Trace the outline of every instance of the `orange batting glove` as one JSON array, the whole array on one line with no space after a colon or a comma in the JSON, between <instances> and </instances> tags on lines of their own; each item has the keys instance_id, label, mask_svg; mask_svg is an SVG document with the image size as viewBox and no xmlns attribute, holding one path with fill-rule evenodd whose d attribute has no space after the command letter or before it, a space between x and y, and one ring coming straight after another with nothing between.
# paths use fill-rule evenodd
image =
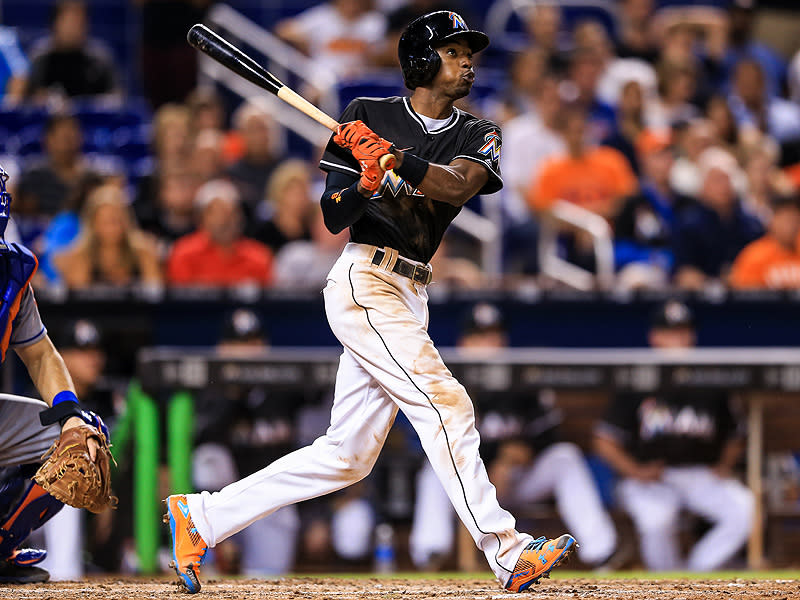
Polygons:
<instances>
[{"instance_id":1,"label":"orange batting glove","mask_svg":"<svg viewBox=\"0 0 800 600\"><path fill-rule=\"evenodd\" d=\"M385 155L391 152L392 144L386 140L377 136L373 138L364 137L357 141L355 145L351 148L351 152L354 158L360 163L365 160L378 160Z\"/></svg>"},{"instance_id":2,"label":"orange batting glove","mask_svg":"<svg viewBox=\"0 0 800 600\"><path fill-rule=\"evenodd\" d=\"M339 125L332 140L338 145L347 149L352 149L355 144L364 138L378 138L378 136L365 124L360 120L350 121Z\"/></svg>"},{"instance_id":3,"label":"orange batting glove","mask_svg":"<svg viewBox=\"0 0 800 600\"><path fill-rule=\"evenodd\" d=\"M360 180L360 186L373 193L378 189L383 178L384 172L379 163L378 159L368 159L360 161L362 169Z\"/></svg>"}]
</instances>

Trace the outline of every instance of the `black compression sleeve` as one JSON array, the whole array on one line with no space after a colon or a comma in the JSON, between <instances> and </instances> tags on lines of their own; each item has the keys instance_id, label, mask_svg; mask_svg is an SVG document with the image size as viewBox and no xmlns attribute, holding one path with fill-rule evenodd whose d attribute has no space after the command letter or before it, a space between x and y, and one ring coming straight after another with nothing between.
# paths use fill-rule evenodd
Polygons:
<instances>
[{"instance_id":1,"label":"black compression sleeve","mask_svg":"<svg viewBox=\"0 0 800 600\"><path fill-rule=\"evenodd\" d=\"M326 188L321 199L321 206L326 227L333 233L337 234L357 221L366 209L369 199L357 191L358 180L348 175L335 171L330 171L326 180Z\"/></svg>"}]
</instances>

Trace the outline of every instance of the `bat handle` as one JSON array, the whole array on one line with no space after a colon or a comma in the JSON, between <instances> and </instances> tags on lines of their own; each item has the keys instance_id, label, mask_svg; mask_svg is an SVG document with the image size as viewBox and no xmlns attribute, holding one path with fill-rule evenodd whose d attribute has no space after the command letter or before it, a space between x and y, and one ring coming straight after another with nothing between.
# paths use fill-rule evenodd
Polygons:
<instances>
[{"instance_id":1,"label":"bat handle","mask_svg":"<svg viewBox=\"0 0 800 600\"><path fill-rule=\"evenodd\" d=\"M384 155L379 159L379 164L382 170L387 171L393 169L396 163L396 158L394 154L388 153Z\"/></svg>"}]
</instances>

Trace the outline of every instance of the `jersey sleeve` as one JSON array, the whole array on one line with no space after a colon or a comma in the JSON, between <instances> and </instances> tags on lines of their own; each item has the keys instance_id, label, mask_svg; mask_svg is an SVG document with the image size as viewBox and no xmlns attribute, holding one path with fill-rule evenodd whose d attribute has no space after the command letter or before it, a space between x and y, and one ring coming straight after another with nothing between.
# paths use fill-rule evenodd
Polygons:
<instances>
[{"instance_id":1,"label":"jersey sleeve","mask_svg":"<svg viewBox=\"0 0 800 600\"><path fill-rule=\"evenodd\" d=\"M13 347L24 347L35 343L44 337L46 333L46 329L41 319L31 286L29 285L22 297L19 310L13 322L11 335L9 345Z\"/></svg>"},{"instance_id":2,"label":"jersey sleeve","mask_svg":"<svg viewBox=\"0 0 800 600\"><path fill-rule=\"evenodd\" d=\"M453 159L466 159L479 163L485 167L489 175L489 179L479 192L481 194L491 194L497 192L504 186L500 173L500 159L502 140L501 130L497 125L487 120L476 120L468 124L466 135L457 155Z\"/></svg>"},{"instance_id":3,"label":"jersey sleeve","mask_svg":"<svg viewBox=\"0 0 800 600\"><path fill-rule=\"evenodd\" d=\"M319 164L320 169L326 172L336 171L360 178L361 170L359 164L353 157L350 151L341 147L334 142L332 135L329 140ZM355 120L363 120L366 124L364 107L359 99L354 99L345 109L338 122L343 123Z\"/></svg>"}]
</instances>

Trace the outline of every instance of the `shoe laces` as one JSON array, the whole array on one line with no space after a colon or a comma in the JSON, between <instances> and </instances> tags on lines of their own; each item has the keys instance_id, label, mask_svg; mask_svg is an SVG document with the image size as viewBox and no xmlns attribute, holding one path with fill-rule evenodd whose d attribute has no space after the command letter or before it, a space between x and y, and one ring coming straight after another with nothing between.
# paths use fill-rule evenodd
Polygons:
<instances>
[{"instance_id":1,"label":"shoe laces","mask_svg":"<svg viewBox=\"0 0 800 600\"><path fill-rule=\"evenodd\" d=\"M538 538L534 539L526 545L525 550L533 550L537 551L541 550L544 545L547 541L546 537L543 536Z\"/></svg>"}]
</instances>

